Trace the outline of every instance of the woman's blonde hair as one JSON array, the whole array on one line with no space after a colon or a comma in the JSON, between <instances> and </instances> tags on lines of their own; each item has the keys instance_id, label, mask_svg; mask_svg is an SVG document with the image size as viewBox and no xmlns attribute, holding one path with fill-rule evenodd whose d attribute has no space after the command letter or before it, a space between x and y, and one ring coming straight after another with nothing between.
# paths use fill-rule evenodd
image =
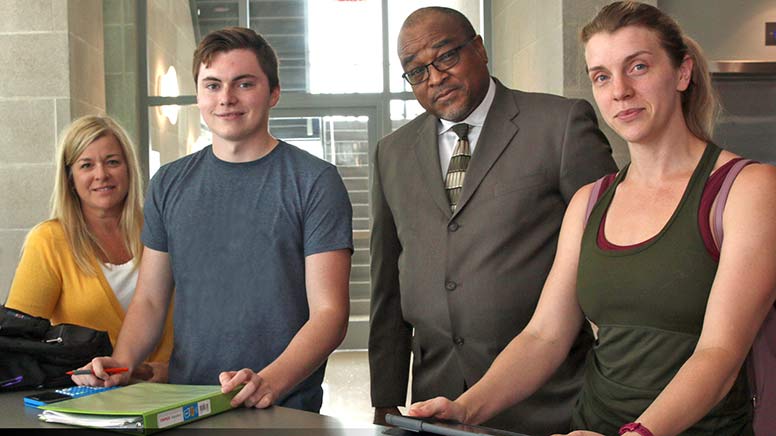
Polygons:
<instances>
[{"instance_id":1,"label":"woman's blonde hair","mask_svg":"<svg viewBox=\"0 0 776 436\"><path fill-rule=\"evenodd\" d=\"M124 203L119 225L126 246L132 255L137 267L142 253L142 245L140 238L143 220L142 207L143 196L141 174L135 149L124 129L110 117L90 115L75 120L63 134L56 155L56 178L51 200L51 219L58 220L62 227L72 250L76 263L85 273L93 275L97 272L94 266L99 252L105 253L97 239L87 227L81 208L81 202L72 181L71 167L90 144L107 135L113 135L123 151L128 173L128 193Z\"/></svg>"},{"instance_id":2,"label":"woman's blonde hair","mask_svg":"<svg viewBox=\"0 0 776 436\"><path fill-rule=\"evenodd\" d=\"M622 28L630 26L639 26L652 31L658 36L661 45L667 53L675 68L679 67L687 55L693 60L693 66L690 83L682 95L682 109L688 129L697 137L707 142L711 141L715 123L720 109L716 93L713 89L706 59L700 47L694 40L683 33L675 20L654 6L633 1L618 1L603 7L593 19L582 28L580 35L581 40L585 45L593 35L603 32L613 33Z\"/></svg>"}]
</instances>

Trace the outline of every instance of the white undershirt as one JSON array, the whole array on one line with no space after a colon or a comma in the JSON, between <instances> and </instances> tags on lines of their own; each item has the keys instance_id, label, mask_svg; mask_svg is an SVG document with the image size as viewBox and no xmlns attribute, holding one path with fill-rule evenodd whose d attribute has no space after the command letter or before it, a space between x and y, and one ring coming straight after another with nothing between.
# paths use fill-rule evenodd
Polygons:
<instances>
[{"instance_id":1,"label":"white undershirt","mask_svg":"<svg viewBox=\"0 0 776 436\"><path fill-rule=\"evenodd\" d=\"M453 152L458 140L457 135L452 131L452 127L457 124L465 123L471 125L467 134L471 154L473 154L488 112L493 102L495 95L495 84L492 78L490 79L488 90L483 100L480 104L468 117L461 121L456 122L440 119L437 125L439 154L443 180L444 180Z\"/></svg>"},{"instance_id":2,"label":"white undershirt","mask_svg":"<svg viewBox=\"0 0 776 436\"><path fill-rule=\"evenodd\" d=\"M133 259L123 264L117 265L100 263L101 268L109 284L125 312L127 311L130 302L134 294L138 276L138 268L134 268Z\"/></svg>"}]
</instances>

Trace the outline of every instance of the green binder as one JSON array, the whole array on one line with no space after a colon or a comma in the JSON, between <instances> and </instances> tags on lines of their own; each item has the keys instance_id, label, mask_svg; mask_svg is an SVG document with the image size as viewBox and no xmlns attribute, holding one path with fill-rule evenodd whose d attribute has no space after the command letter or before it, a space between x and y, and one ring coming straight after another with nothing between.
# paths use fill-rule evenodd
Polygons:
<instances>
[{"instance_id":1,"label":"green binder","mask_svg":"<svg viewBox=\"0 0 776 436\"><path fill-rule=\"evenodd\" d=\"M224 395L219 385L181 385L154 383L140 383L87 396L59 402L40 407L44 412L38 417L44 421L142 434L148 434L211 416L231 409L230 401L239 389Z\"/></svg>"}]
</instances>

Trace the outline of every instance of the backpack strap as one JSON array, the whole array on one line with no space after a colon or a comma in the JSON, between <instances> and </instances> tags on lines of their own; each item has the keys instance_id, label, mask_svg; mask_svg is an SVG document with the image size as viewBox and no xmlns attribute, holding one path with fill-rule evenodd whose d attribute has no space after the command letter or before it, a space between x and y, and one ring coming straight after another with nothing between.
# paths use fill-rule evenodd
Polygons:
<instances>
[{"instance_id":1,"label":"backpack strap","mask_svg":"<svg viewBox=\"0 0 776 436\"><path fill-rule=\"evenodd\" d=\"M742 169L747 165L755 161L748 159L741 159L733 165L725 177L715 200L715 204L711 213L712 224L711 227L712 234L716 247L720 252L723 239L723 213L730 190L735 179Z\"/></svg>"},{"instance_id":2,"label":"backpack strap","mask_svg":"<svg viewBox=\"0 0 776 436\"><path fill-rule=\"evenodd\" d=\"M774 303L760 328L745 362L749 387L754 409L753 425L757 436L770 434L773 427L774 420L772 411L776 406L776 400L772 388L776 379L771 371L776 361L772 346L773 340L776 336L776 303ZM711 231L717 249L721 250L723 238L723 213L729 192L736 177L745 166L756 161L748 159L741 159L733 165L725 177L716 198L711 214Z\"/></svg>"}]
</instances>

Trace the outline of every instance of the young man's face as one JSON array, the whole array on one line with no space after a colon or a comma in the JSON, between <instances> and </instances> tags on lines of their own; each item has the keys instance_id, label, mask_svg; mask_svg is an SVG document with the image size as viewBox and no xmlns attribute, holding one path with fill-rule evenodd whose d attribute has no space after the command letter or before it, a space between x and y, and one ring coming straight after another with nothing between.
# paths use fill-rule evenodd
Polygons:
<instances>
[{"instance_id":1,"label":"young man's face","mask_svg":"<svg viewBox=\"0 0 776 436\"><path fill-rule=\"evenodd\" d=\"M246 49L238 49L215 54L210 66L200 65L197 87L197 103L203 118L213 134L213 144L228 143L239 144L258 139L267 132L268 126L269 110L277 104L280 92L279 86L271 90L266 74L262 70L254 53Z\"/></svg>"}]
</instances>

